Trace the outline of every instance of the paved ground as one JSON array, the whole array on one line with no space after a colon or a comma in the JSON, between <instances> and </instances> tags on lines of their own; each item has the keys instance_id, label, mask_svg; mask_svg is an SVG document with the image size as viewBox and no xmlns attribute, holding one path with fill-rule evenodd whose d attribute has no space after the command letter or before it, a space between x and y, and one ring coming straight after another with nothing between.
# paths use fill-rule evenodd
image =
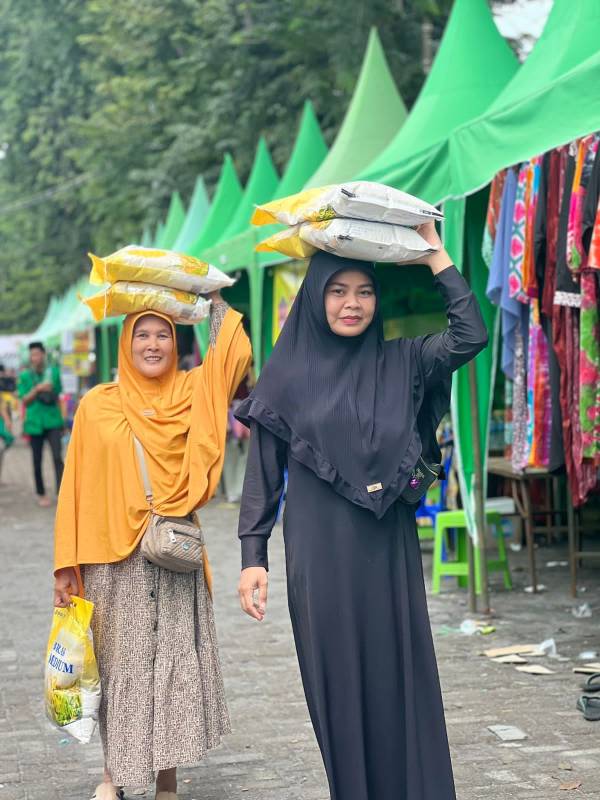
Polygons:
<instances>
[{"instance_id":1,"label":"paved ground","mask_svg":"<svg viewBox=\"0 0 600 800\"><path fill-rule=\"evenodd\" d=\"M511 554L516 589L493 594L497 632L487 637L461 635L455 629L467 615L465 594L446 584L441 595L429 599L442 682L459 800L547 800L580 796L600 798L600 724L586 723L575 709L579 678L571 672L581 650L600 650L599 571L583 571L582 580L594 616L579 621L570 613L574 604L568 595L566 567L545 568L546 561L564 559L564 549L539 548L541 579L549 591L536 597L525 594L526 576L522 554ZM238 548L235 534L236 510L215 500L203 514L215 576L217 620L234 733L197 769L181 770L180 797L192 800L325 800L328 796L321 763L304 704L286 608L281 531L275 532L272 550L271 592L268 618L261 626L242 616L235 593L238 570ZM4 479L11 482L0 488L0 562L3 571L0 587L0 800L87 800L101 773L101 753L97 741L87 746L76 744L46 723L42 706L42 675L45 645L51 613L51 548L53 512L32 506L28 453L19 446L7 455ZM480 656L484 647L543 640L554 636L559 651L568 661L543 660L555 673L547 676L526 675ZM503 743L486 729L493 724L517 725L529 736L523 742ZM580 788L560 790L560 785L580 781ZM424 553L427 575L431 558Z\"/></svg>"}]
</instances>

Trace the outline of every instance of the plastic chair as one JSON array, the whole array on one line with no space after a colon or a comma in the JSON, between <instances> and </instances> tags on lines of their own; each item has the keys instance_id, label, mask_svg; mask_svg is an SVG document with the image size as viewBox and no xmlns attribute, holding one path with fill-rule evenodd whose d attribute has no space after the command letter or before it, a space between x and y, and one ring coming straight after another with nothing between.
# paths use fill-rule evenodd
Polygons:
<instances>
[{"instance_id":1,"label":"plastic chair","mask_svg":"<svg viewBox=\"0 0 600 800\"><path fill-rule=\"evenodd\" d=\"M468 582L468 568L467 529L466 516L464 510L438 512L436 516L433 559L432 592L439 593L441 576L452 576L457 578L459 586L465 587ZM502 572L505 589L512 589L512 582L507 557L501 521L501 515L496 511L486 510L486 522L495 529L498 552L498 558L487 558L487 564L488 572ZM444 556L448 551L448 532L451 528L455 530L455 560L445 560ZM481 593L481 580L478 548L475 548L475 586L477 595Z\"/></svg>"}]
</instances>

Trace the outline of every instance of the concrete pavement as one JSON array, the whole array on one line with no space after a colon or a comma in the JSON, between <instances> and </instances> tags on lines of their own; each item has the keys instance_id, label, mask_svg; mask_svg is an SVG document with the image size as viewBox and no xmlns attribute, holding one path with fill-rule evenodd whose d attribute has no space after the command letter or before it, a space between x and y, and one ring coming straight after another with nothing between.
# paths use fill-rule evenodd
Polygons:
<instances>
[{"instance_id":1,"label":"concrete pavement","mask_svg":"<svg viewBox=\"0 0 600 800\"><path fill-rule=\"evenodd\" d=\"M430 613L436 642L459 800L555 800L582 796L600 798L600 723L586 723L575 707L581 677L571 671L581 650L600 650L600 570L582 570L582 582L588 589L578 602L589 601L594 616L576 620L570 611L575 604L568 595L568 570L564 567L545 567L546 562L565 559L566 546L539 549L540 579L549 589L536 597L522 591L527 582L524 553L510 554L515 588L511 593L500 589L499 577L494 579L495 634L467 637L456 630L467 614L466 595L448 581L439 596L430 597ZM226 685L234 731L198 768L180 770L180 798L200 800L328 800L326 782L303 698L286 605L282 540L280 529L274 533L271 551L271 579L268 618L260 626L241 614L235 592L239 570L239 550L236 535L237 510L215 499L202 515L215 577L216 614ZM51 610L51 562L53 510L40 510L34 503L28 451L19 444L7 454L0 496L0 800L87 800L102 774L102 757L97 737L90 745L80 745L51 727L44 717L42 686L43 664ZM493 663L481 655L483 648L523 642L537 642L554 637L559 653L569 660L536 659L554 672L540 677L519 673L512 666ZM528 735L524 741L504 743L486 729L495 724L516 725ZM430 575L430 554L424 552L425 572ZM559 787L580 782L576 790Z\"/></svg>"}]
</instances>

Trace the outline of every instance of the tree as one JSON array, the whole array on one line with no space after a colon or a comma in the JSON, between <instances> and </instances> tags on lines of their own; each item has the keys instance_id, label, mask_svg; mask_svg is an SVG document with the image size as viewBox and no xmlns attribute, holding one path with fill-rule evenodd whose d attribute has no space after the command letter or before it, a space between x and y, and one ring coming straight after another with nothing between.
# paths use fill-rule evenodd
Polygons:
<instances>
[{"instance_id":1,"label":"tree","mask_svg":"<svg viewBox=\"0 0 600 800\"><path fill-rule=\"evenodd\" d=\"M327 139L331 142L345 113L357 76L371 26L378 26L399 89L408 106L414 101L423 80L421 57L423 19L431 22L433 40L439 39L452 0L370 0L332 0L326 5L315 0L185 0L55 0L51 16L45 0L0 0L0 70L5 78L0 85L0 141L9 144L0 163L0 280L7 291L0 302L0 329L34 328L40 321L51 293L60 293L85 267L85 251L109 252L138 238L143 228L163 218L173 189L189 198L197 174L203 173L209 185L215 180L225 151L232 152L242 179L248 175L259 133L264 134L280 169L286 164L304 99L312 99Z\"/></svg>"}]
</instances>

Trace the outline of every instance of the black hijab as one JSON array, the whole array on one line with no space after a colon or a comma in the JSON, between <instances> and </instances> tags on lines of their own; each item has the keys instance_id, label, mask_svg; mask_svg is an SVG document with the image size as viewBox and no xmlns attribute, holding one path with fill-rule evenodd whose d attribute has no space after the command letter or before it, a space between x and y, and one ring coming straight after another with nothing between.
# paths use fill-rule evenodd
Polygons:
<instances>
[{"instance_id":1,"label":"black hijab","mask_svg":"<svg viewBox=\"0 0 600 800\"><path fill-rule=\"evenodd\" d=\"M400 339L385 343L380 308L380 294L373 264L342 258L321 251L311 259L306 276L273 351L252 393L237 409L236 416L248 426L253 419L289 444L291 456L312 470L348 500L371 511L380 519L403 490L422 451L427 447L430 460L439 461L439 451L435 439L435 428L449 404L449 380L440 386L432 402L426 402L417 344L418 340ZM377 301L374 319L363 335L352 337L339 336L330 329L326 316L324 295L327 284L336 273L343 270L359 270L367 275L375 286Z\"/></svg>"}]
</instances>

